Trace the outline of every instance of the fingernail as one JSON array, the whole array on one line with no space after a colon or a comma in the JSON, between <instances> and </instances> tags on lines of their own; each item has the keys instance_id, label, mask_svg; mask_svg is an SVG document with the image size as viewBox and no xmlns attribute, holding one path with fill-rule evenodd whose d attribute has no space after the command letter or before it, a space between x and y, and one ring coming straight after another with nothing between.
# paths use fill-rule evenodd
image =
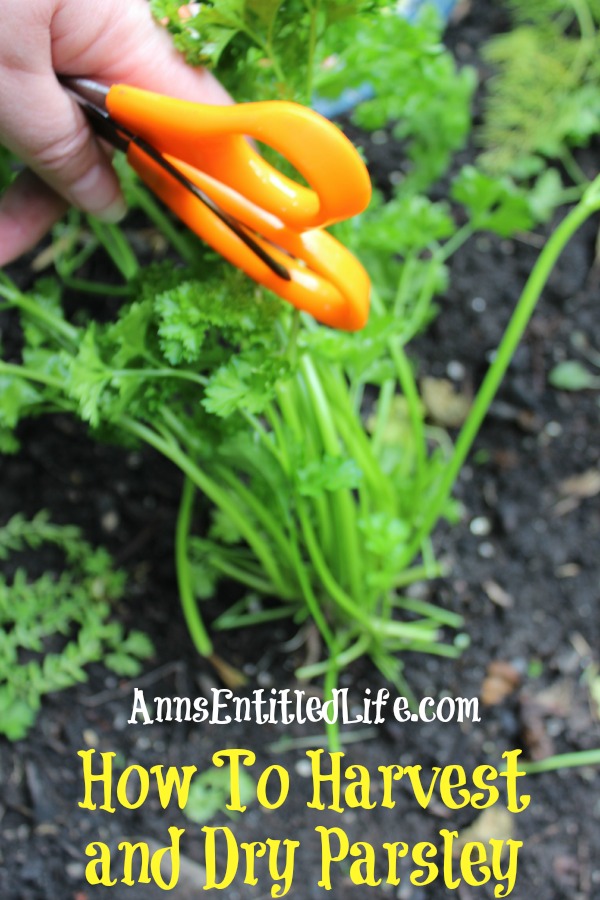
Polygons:
<instances>
[{"instance_id":1,"label":"fingernail","mask_svg":"<svg viewBox=\"0 0 600 900\"><path fill-rule=\"evenodd\" d=\"M101 221L110 224L116 224L123 220L127 212L127 207L123 198L119 196L107 207L104 210L94 213L94 216Z\"/></svg>"},{"instance_id":2,"label":"fingernail","mask_svg":"<svg viewBox=\"0 0 600 900\"><path fill-rule=\"evenodd\" d=\"M115 177L106 164L97 164L90 169L71 187L70 194L76 205L102 221L109 223L115 223L121 220L125 215L127 210L125 202L118 188L118 184Z\"/></svg>"}]
</instances>

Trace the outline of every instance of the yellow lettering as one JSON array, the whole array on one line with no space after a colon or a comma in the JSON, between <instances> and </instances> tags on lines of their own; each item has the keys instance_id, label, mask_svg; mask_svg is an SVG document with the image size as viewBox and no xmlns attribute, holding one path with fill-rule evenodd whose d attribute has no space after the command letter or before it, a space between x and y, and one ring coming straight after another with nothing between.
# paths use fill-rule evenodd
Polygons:
<instances>
[{"instance_id":1,"label":"yellow lettering","mask_svg":"<svg viewBox=\"0 0 600 900\"><path fill-rule=\"evenodd\" d=\"M286 800L289 792L290 780L288 771L283 767L279 765L272 765L263 771L257 782L257 799L261 806L267 809L272 810L279 808ZM279 792L278 796L273 802L269 801L266 791L269 778L272 772L276 773L279 779Z\"/></svg>"},{"instance_id":2,"label":"yellow lettering","mask_svg":"<svg viewBox=\"0 0 600 900\"><path fill-rule=\"evenodd\" d=\"M429 789L426 794L421 783L421 778L420 774L422 770L422 765L411 765L404 768L404 774L408 775L416 800L422 808L427 808L431 800L437 780L441 770L439 767L432 767L432 777Z\"/></svg>"},{"instance_id":3,"label":"yellow lettering","mask_svg":"<svg viewBox=\"0 0 600 900\"><path fill-rule=\"evenodd\" d=\"M161 890L168 891L174 888L178 883L180 871L180 842L181 836L185 833L185 829L180 829L174 826L168 828L168 833L171 839L171 844L164 848L156 850L153 854L151 860L151 871L153 880ZM170 865L164 867L170 869L171 874L168 883L163 876L162 861L168 856L170 856Z\"/></svg>"},{"instance_id":4,"label":"yellow lettering","mask_svg":"<svg viewBox=\"0 0 600 900\"><path fill-rule=\"evenodd\" d=\"M349 852L353 856L362 857L353 862L350 867L349 874L352 883L358 885L365 885L374 887L380 885L383 879L379 878L375 879L375 867L376 861L374 848L371 844L359 841L352 844Z\"/></svg>"},{"instance_id":5,"label":"yellow lettering","mask_svg":"<svg viewBox=\"0 0 600 900\"><path fill-rule=\"evenodd\" d=\"M468 789L464 788L466 781L465 769L461 766L455 765L448 765L443 768L440 780L440 796L444 804L450 809L460 809L469 804L470 798L470 793ZM453 791L457 791L460 801L456 800Z\"/></svg>"},{"instance_id":6,"label":"yellow lettering","mask_svg":"<svg viewBox=\"0 0 600 900\"><path fill-rule=\"evenodd\" d=\"M267 845L259 840L254 842L242 842L239 847L245 852L246 856L245 874L244 883L254 885L258 884L258 879L255 874L255 860L264 856L267 849Z\"/></svg>"},{"instance_id":7,"label":"yellow lettering","mask_svg":"<svg viewBox=\"0 0 600 900\"><path fill-rule=\"evenodd\" d=\"M239 860L239 852L237 842L230 828L226 826L217 826L213 827L205 826L201 829L205 834L205 861L206 879L203 890L215 889L220 890L229 886L233 880L237 872ZM218 832L222 833L226 843L226 863L225 872L221 881L217 881L216 864L217 859L216 836Z\"/></svg>"},{"instance_id":8,"label":"yellow lettering","mask_svg":"<svg viewBox=\"0 0 600 900\"><path fill-rule=\"evenodd\" d=\"M83 760L84 795L84 800L78 804L81 809L96 810L96 804L92 802L92 787L94 782L102 782L104 787L104 802L99 808L109 813L115 813L115 808L111 806L112 786L112 760L117 755L113 752L108 752L100 754L102 759L103 769L102 773L96 775L92 774L92 758L96 751L92 749L84 751L79 751L78 754Z\"/></svg>"},{"instance_id":9,"label":"yellow lettering","mask_svg":"<svg viewBox=\"0 0 600 900\"><path fill-rule=\"evenodd\" d=\"M370 777L368 769L361 765L351 765L346 770L345 774L346 778L355 780L354 783L348 785L345 791L344 798L348 807L353 808L373 809L377 804L374 802L370 802Z\"/></svg>"},{"instance_id":10,"label":"yellow lettering","mask_svg":"<svg viewBox=\"0 0 600 900\"><path fill-rule=\"evenodd\" d=\"M407 856L409 848L407 843L402 842L386 843L382 845L383 849L387 851L388 857L388 873L386 883L394 886L398 886L401 880L397 873L397 863L398 859Z\"/></svg>"},{"instance_id":11,"label":"yellow lettering","mask_svg":"<svg viewBox=\"0 0 600 900\"><path fill-rule=\"evenodd\" d=\"M181 770L183 774L182 780L179 769L175 766L171 766L167 769L165 777L163 778L163 765L155 765L150 770L151 774L155 775L160 803L164 810L171 802L174 786L178 805L180 809L184 809L187 803L189 793L191 778L197 771L197 766L183 766Z\"/></svg>"},{"instance_id":12,"label":"yellow lettering","mask_svg":"<svg viewBox=\"0 0 600 900\"><path fill-rule=\"evenodd\" d=\"M331 864L343 860L348 856L349 848L349 841L345 832L340 828L335 827L329 828L322 826L317 826L315 831L321 835L321 878L317 885L327 890L331 890ZM334 854L331 847L331 836L337 839L339 847L338 852Z\"/></svg>"},{"instance_id":13,"label":"yellow lettering","mask_svg":"<svg viewBox=\"0 0 600 900\"><path fill-rule=\"evenodd\" d=\"M379 766L378 771L383 775L383 798L381 802L381 807L391 809L395 807L396 803L392 796L393 782L401 779L404 773L403 767L396 764L391 765Z\"/></svg>"},{"instance_id":14,"label":"yellow lettering","mask_svg":"<svg viewBox=\"0 0 600 900\"><path fill-rule=\"evenodd\" d=\"M486 884L492 875L489 866L483 865L487 860L487 854L485 845L482 842L473 842L467 842L462 849L460 860L460 867L462 876L467 884L474 887L480 886ZM482 877L478 879L473 873L473 867L478 867Z\"/></svg>"},{"instance_id":15,"label":"yellow lettering","mask_svg":"<svg viewBox=\"0 0 600 900\"><path fill-rule=\"evenodd\" d=\"M133 886L137 882L133 877L133 863L136 851L139 851L141 857L139 874L137 881L143 884L148 884L151 882L150 873L150 853L148 844L145 842L140 842L133 844L129 842L122 842L118 844L118 850L123 852L124 856L123 863L123 875L122 882L129 886Z\"/></svg>"},{"instance_id":16,"label":"yellow lettering","mask_svg":"<svg viewBox=\"0 0 600 900\"><path fill-rule=\"evenodd\" d=\"M269 846L269 875L274 882L282 882L282 885L274 884L271 889L271 894L273 898L285 896L289 891L291 886L294 873L295 850L300 846L300 842L287 839L282 841L273 839L266 839ZM283 844L285 851L285 863L282 871L278 868L279 846Z\"/></svg>"},{"instance_id":17,"label":"yellow lettering","mask_svg":"<svg viewBox=\"0 0 600 900\"><path fill-rule=\"evenodd\" d=\"M252 766L256 760L256 755L251 751L243 749L229 749L220 751L214 754L212 758L213 765L220 768L228 761L230 765L230 802L225 806L229 811L244 812L247 807L241 804L240 785L240 759L244 766Z\"/></svg>"},{"instance_id":18,"label":"yellow lettering","mask_svg":"<svg viewBox=\"0 0 600 900\"><path fill-rule=\"evenodd\" d=\"M117 799L121 806L132 810L140 807L146 801L149 791L149 775L147 770L140 765L134 764L125 769L118 781L117 786ZM136 773L140 782L138 800L129 801L127 791L130 775Z\"/></svg>"},{"instance_id":19,"label":"yellow lettering","mask_svg":"<svg viewBox=\"0 0 600 900\"><path fill-rule=\"evenodd\" d=\"M417 869L412 872L410 876L410 882L416 886L426 886L436 879L438 875L438 866L434 863L426 860L437 855L437 848L430 842L419 842L413 847L412 854L412 859L416 864L426 867L423 869Z\"/></svg>"},{"instance_id":20,"label":"yellow lettering","mask_svg":"<svg viewBox=\"0 0 600 900\"><path fill-rule=\"evenodd\" d=\"M460 878L453 880L453 843L454 839L458 838L458 832L442 829L439 833L442 838L444 843L443 854L443 866L444 880L446 887L450 890L456 890L460 883Z\"/></svg>"},{"instance_id":21,"label":"yellow lettering","mask_svg":"<svg viewBox=\"0 0 600 900\"><path fill-rule=\"evenodd\" d=\"M505 841L498 839L490 839L489 842L492 848L492 873L495 880L499 882L506 882L504 890L501 883L497 884L494 889L494 896L498 898L507 897L512 891L516 882L517 871L518 851L523 846L523 842L510 839ZM503 845L505 842L508 849L509 854L507 867L505 873L502 870Z\"/></svg>"},{"instance_id":22,"label":"yellow lettering","mask_svg":"<svg viewBox=\"0 0 600 900\"><path fill-rule=\"evenodd\" d=\"M324 783L332 783L332 800L327 808L338 813L344 812L340 806L341 792L341 761L345 754L341 751L329 752L332 771L330 775L322 774L320 766L324 751L320 749L307 751L307 756L311 759L312 767L313 799L306 805L311 809L324 810L325 806L321 799L321 788Z\"/></svg>"},{"instance_id":23,"label":"yellow lettering","mask_svg":"<svg viewBox=\"0 0 600 900\"><path fill-rule=\"evenodd\" d=\"M110 865L111 859L109 846L102 842L92 842L86 846L85 855L91 857L98 853L99 857L90 861L86 866L85 873L86 881L91 885L96 885L113 886L117 883L117 879L110 880Z\"/></svg>"},{"instance_id":24,"label":"yellow lettering","mask_svg":"<svg viewBox=\"0 0 600 900\"><path fill-rule=\"evenodd\" d=\"M490 765L480 765L473 771L473 783L475 787L481 789L482 793L472 793L471 804L475 809L484 809L493 805L498 801L500 794L498 788L494 785L489 785L488 781L495 781L498 777L498 772L496 768Z\"/></svg>"},{"instance_id":25,"label":"yellow lettering","mask_svg":"<svg viewBox=\"0 0 600 900\"><path fill-rule=\"evenodd\" d=\"M506 751L502 754L502 758L507 760L506 771L499 774L506 779L507 799L508 797L507 807L508 811L515 813L519 813L525 810L529 806L530 800L530 795L518 796L516 779L527 774L523 771L518 771L518 756L522 753L521 750ZM521 805L518 804L521 799Z\"/></svg>"}]
</instances>

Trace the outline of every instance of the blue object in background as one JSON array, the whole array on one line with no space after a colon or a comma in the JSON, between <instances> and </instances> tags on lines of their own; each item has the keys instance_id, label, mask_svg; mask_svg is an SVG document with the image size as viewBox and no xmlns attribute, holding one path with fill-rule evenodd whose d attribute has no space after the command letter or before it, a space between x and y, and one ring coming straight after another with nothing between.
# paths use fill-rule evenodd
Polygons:
<instances>
[{"instance_id":1,"label":"blue object in background","mask_svg":"<svg viewBox=\"0 0 600 900\"><path fill-rule=\"evenodd\" d=\"M373 98L375 94L374 88L370 84L366 83L359 87L345 90L337 99L321 98L317 96L313 98L312 109L329 119L337 118L350 112L360 103ZM422 8L426 5L433 6L438 12L443 21L447 22L453 9L456 4L457 0L397 0L396 7L397 14L410 22L414 22Z\"/></svg>"},{"instance_id":2,"label":"blue object in background","mask_svg":"<svg viewBox=\"0 0 600 900\"><path fill-rule=\"evenodd\" d=\"M346 89L338 98L327 98L313 97L312 108L317 112L329 119L333 119L351 112L358 104L367 100L373 99L375 92L373 86L367 83L365 83L359 87Z\"/></svg>"},{"instance_id":3,"label":"blue object in background","mask_svg":"<svg viewBox=\"0 0 600 900\"><path fill-rule=\"evenodd\" d=\"M437 9L443 21L447 22L453 9L456 4L457 0L399 0L396 4L396 10L399 15L405 18L409 21L415 21L421 9L425 5L430 5Z\"/></svg>"}]
</instances>

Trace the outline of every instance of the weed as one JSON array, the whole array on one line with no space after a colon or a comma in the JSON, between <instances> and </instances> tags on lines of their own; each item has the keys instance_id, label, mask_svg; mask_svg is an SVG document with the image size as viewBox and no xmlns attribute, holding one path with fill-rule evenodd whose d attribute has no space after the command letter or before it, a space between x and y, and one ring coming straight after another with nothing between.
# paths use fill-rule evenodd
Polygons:
<instances>
[{"instance_id":1,"label":"weed","mask_svg":"<svg viewBox=\"0 0 600 900\"><path fill-rule=\"evenodd\" d=\"M17 566L11 579L0 575L0 732L12 740L24 738L34 723L44 695L67 688L87 678L85 666L100 661L117 674L132 677L140 671L140 661L149 657L153 651L149 639L139 631L126 632L121 624L111 618L112 607L124 592L124 574L114 569L106 550L93 548L83 540L77 527L53 525L45 513L40 513L28 521L20 515L14 516L0 530L0 559L9 564L13 556L28 550L38 552L51 545L62 558L60 565L32 580L24 568Z\"/></svg>"}]
</instances>

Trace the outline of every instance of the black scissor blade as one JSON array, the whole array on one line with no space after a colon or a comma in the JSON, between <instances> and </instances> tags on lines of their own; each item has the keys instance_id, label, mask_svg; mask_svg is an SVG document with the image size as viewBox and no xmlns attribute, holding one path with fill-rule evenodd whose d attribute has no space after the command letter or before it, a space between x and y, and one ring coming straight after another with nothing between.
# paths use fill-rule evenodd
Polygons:
<instances>
[{"instance_id":1,"label":"black scissor blade","mask_svg":"<svg viewBox=\"0 0 600 900\"><path fill-rule=\"evenodd\" d=\"M263 248L241 222L228 214L208 195L196 185L150 144L134 135L130 140L159 165L206 206L263 262L279 277L287 281L292 280L289 271Z\"/></svg>"},{"instance_id":2,"label":"black scissor blade","mask_svg":"<svg viewBox=\"0 0 600 900\"><path fill-rule=\"evenodd\" d=\"M59 76L59 81L74 97L88 117L96 133L120 151L126 153L131 142L137 146L166 172L189 191L206 206L276 275L286 281L292 280L289 271L266 251L251 234L243 223L226 213L221 207L171 163L153 146L116 122L107 111L105 103L109 88L86 78Z\"/></svg>"}]
</instances>

